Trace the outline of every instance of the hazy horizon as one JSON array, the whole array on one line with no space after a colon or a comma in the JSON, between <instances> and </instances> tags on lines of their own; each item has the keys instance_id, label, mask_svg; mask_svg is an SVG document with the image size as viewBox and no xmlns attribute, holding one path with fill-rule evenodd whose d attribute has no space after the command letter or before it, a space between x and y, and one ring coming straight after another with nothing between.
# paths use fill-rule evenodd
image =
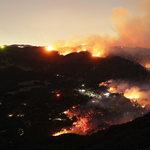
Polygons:
<instances>
[{"instance_id":1,"label":"hazy horizon","mask_svg":"<svg viewBox=\"0 0 150 150\"><path fill-rule=\"evenodd\" d=\"M127 0L115 0L111 1L97 0L91 1L93 0L85 1L86 0L78 1L80 0L74 1L65 0L61 1L59 0L53 1L41 0L25 1L21 1L17 0L8 2L8 1L1 0L1 5L2 7L0 12L1 22L1 26L0 30L1 36L1 41L0 45L23 44L35 45L40 46L49 45L58 40L63 40L67 41L69 38L74 40L74 36L89 36L93 35L102 36L102 37L107 35L111 36L119 36L116 29L115 24L110 17L113 13L115 8L123 8L128 10L132 14L137 14L143 15L143 12L138 11L137 7L142 0L131 1Z\"/></svg>"}]
</instances>

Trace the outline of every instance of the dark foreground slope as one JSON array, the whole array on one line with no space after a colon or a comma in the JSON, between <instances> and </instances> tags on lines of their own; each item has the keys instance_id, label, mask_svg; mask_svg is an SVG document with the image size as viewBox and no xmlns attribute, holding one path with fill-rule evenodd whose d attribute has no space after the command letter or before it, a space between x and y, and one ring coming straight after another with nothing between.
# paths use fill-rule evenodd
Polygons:
<instances>
[{"instance_id":1,"label":"dark foreground slope","mask_svg":"<svg viewBox=\"0 0 150 150\"><path fill-rule=\"evenodd\" d=\"M135 79L140 80L149 78L149 73L140 65L132 61L116 56L104 58L93 58L90 53L86 52L76 53L72 53L65 56L59 55L58 52L46 52L44 48L40 47L26 47L22 49L15 47L8 47L5 49L0 51L0 145L1 149L13 149L15 150L28 149L32 150L37 149L88 149L138 149L148 147L149 137L149 119L150 113L143 118L136 119L134 122L118 126L114 126L109 129L90 136L81 136L72 134L46 138L57 131L61 131L61 127L72 124L68 121L61 123L55 119L62 112L75 105L77 105L87 101L90 98L82 95L73 89L79 89L83 83L88 86L84 88L90 89L94 89L96 86L98 91L99 89L98 85L101 81L105 81L109 79L125 79L125 78L133 80ZM57 93L61 93L61 97L57 97Z\"/></svg>"},{"instance_id":2,"label":"dark foreground slope","mask_svg":"<svg viewBox=\"0 0 150 150\"><path fill-rule=\"evenodd\" d=\"M125 124L120 125L112 126L107 130L101 131L90 136L83 136L71 134L62 135L58 137L52 137L41 139L36 140L38 141L34 141L31 139L27 139L25 143L21 143L23 142L19 141L11 147L12 149L21 150L27 150L25 149L32 150L39 150L37 149L46 150L50 150L48 149L55 150L61 149L70 150L111 150L138 150L148 150L150 146L150 117L150 112L143 117L138 118L131 122L129 122Z\"/></svg>"}]
</instances>

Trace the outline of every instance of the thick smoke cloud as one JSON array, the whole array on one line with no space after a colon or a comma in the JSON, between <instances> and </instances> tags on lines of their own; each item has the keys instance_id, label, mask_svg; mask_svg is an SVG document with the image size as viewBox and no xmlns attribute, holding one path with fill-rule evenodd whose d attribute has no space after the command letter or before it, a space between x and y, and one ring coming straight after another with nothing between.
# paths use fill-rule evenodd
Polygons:
<instances>
[{"instance_id":1,"label":"thick smoke cloud","mask_svg":"<svg viewBox=\"0 0 150 150\"><path fill-rule=\"evenodd\" d=\"M122 7L117 7L113 8L113 9L110 16L110 20L111 20L113 25L113 29L116 33L116 36L104 35L106 36L94 35L82 36L72 35L71 39L66 42L66 41L61 40L57 41L52 44L54 50L58 50L60 54L64 55L73 52L88 51L93 54L93 56L105 57L111 54L117 55L119 53L124 53L133 56L133 57L137 57L137 61L145 66L150 59L150 50L148 49L141 49L144 48L150 48L150 11L149 7L150 5L150 1L148 0L141 0L136 9L137 10L135 14L131 14L128 10ZM118 46L121 48L119 49L118 49L114 46ZM138 47L143 47L141 48L136 48Z\"/></svg>"},{"instance_id":2,"label":"thick smoke cloud","mask_svg":"<svg viewBox=\"0 0 150 150\"><path fill-rule=\"evenodd\" d=\"M149 48L150 46L149 39L150 41L150 11L148 7L150 5L150 1L148 0L142 0L137 8L141 15L135 14L131 14L129 11L122 7L117 7L112 10L112 14L110 18L113 23L114 23L116 32L117 32L118 38L114 43L115 45L120 46L140 47L145 47Z\"/></svg>"},{"instance_id":3,"label":"thick smoke cloud","mask_svg":"<svg viewBox=\"0 0 150 150\"><path fill-rule=\"evenodd\" d=\"M125 97L129 98L129 99L133 100L133 99L137 101L137 103L141 105L141 106L145 106L149 107L150 105L150 84L148 83L140 82L142 83L137 83L132 81L131 83L131 81L117 80L118 81L112 80L112 82L106 86L108 86L108 88L112 88L115 90L112 92L119 93L123 93Z\"/></svg>"}]
</instances>

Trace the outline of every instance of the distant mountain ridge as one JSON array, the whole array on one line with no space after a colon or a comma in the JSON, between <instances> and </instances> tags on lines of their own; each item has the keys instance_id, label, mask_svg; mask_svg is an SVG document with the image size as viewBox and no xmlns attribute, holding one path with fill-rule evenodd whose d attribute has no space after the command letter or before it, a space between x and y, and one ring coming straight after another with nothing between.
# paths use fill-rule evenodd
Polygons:
<instances>
[{"instance_id":1,"label":"distant mountain ridge","mask_svg":"<svg viewBox=\"0 0 150 150\"><path fill-rule=\"evenodd\" d=\"M149 74L146 69L137 63L119 56L109 56L105 58L92 57L92 56L89 52L71 53L65 56L59 55L60 54L56 51L47 52L43 47L26 47L19 49L21 48L15 47L6 47L5 50L1 50L0 53L0 58L1 64L3 61L3 65L7 65L8 62L10 63L19 64L25 67L29 67L33 69L35 72L35 70L48 72L55 73L59 73L67 76L84 78L89 79L94 78L94 80L98 80L98 78L104 80L106 80L112 78L130 78L145 79L149 77ZM6 60L9 61L6 63Z\"/></svg>"}]
</instances>

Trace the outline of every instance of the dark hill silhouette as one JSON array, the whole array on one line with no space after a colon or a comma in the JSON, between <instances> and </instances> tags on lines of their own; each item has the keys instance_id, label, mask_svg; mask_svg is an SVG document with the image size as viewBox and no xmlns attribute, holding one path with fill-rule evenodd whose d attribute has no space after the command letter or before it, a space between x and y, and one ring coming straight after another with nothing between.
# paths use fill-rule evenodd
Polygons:
<instances>
[{"instance_id":1,"label":"dark hill silhouette","mask_svg":"<svg viewBox=\"0 0 150 150\"><path fill-rule=\"evenodd\" d=\"M102 79L105 80L112 78L114 79L119 78L135 78L142 79L147 78L149 73L148 73L146 69L137 63L134 62L118 56L109 57L105 58L94 58L90 56L92 55L86 53L82 53L82 55L78 54L70 54L72 59L66 59L67 56L64 57L65 62L64 62L58 66L58 72L60 72L62 74L70 74L70 75L88 79L93 80L92 78L94 77L94 80Z\"/></svg>"},{"instance_id":2,"label":"dark hill silhouette","mask_svg":"<svg viewBox=\"0 0 150 150\"><path fill-rule=\"evenodd\" d=\"M23 150L27 149L38 150L36 149L47 150L49 149L54 150L63 149L68 150L72 149L73 150L102 150L100 149L109 150L137 150L137 149L144 150L148 150L150 145L149 141L150 141L150 113L149 113L142 117L138 118L131 122L126 123L121 125L111 126L108 130L100 131L90 136L85 136L70 134L65 134L58 137L52 137L41 139L36 139L36 142L32 139L26 139L26 143L22 145L21 141L17 141L20 142L20 146L13 146L18 150ZM15 144L18 145L18 143Z\"/></svg>"},{"instance_id":3,"label":"dark hill silhouette","mask_svg":"<svg viewBox=\"0 0 150 150\"><path fill-rule=\"evenodd\" d=\"M52 73L58 73L69 77L78 78L82 78L90 80L97 81L107 80L111 78L130 78L143 79L148 78L149 74L146 69L137 63L134 62L126 59L119 56L110 56L106 58L104 58L92 57L92 56L89 52L71 53L65 56L59 55L60 54L56 51L47 52L43 47L26 47L22 49L15 47L6 47L6 49L1 51L0 52L1 60L1 64L5 65L5 63L6 59L11 65L11 63L16 64L27 67L31 67L34 71Z\"/></svg>"}]
</instances>

